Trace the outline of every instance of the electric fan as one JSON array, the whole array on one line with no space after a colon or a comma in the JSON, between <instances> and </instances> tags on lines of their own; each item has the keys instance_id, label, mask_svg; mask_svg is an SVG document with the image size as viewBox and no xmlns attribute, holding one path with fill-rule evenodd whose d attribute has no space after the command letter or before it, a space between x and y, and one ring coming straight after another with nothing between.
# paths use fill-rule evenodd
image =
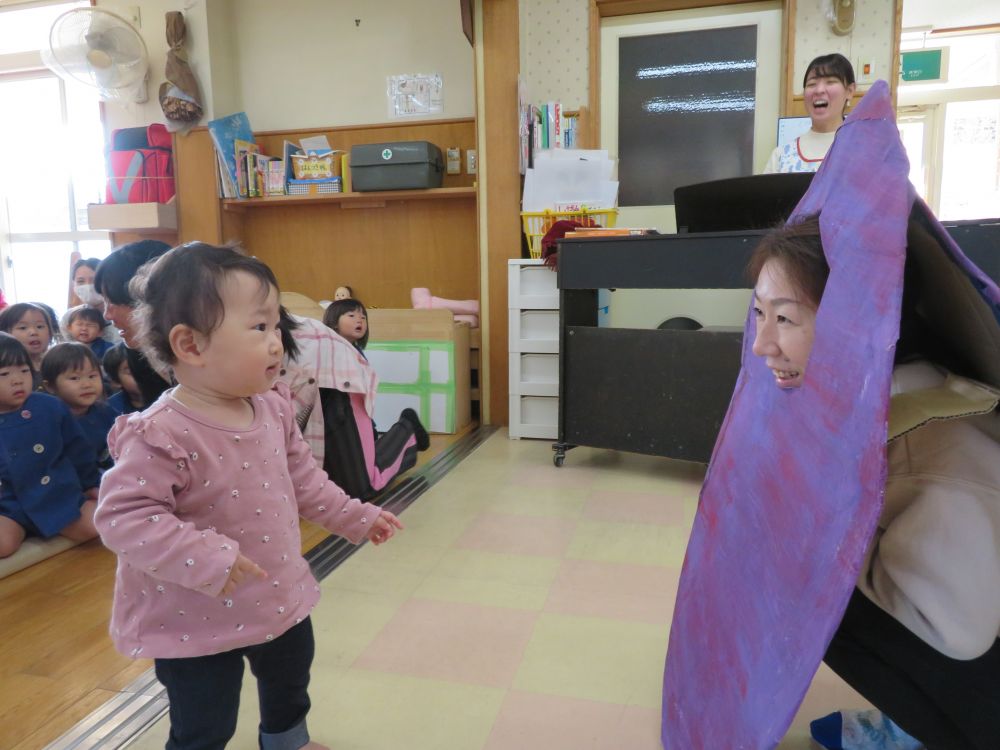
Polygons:
<instances>
[{"instance_id":1,"label":"electric fan","mask_svg":"<svg viewBox=\"0 0 1000 750\"><path fill-rule=\"evenodd\" d=\"M65 80L84 84L97 89L102 99L132 102L143 102L147 100L146 83L148 68L148 55L145 43L135 28L124 19L114 13L96 8L77 8L58 16L50 29L48 48L42 51L43 60L48 67Z\"/></svg>"}]
</instances>

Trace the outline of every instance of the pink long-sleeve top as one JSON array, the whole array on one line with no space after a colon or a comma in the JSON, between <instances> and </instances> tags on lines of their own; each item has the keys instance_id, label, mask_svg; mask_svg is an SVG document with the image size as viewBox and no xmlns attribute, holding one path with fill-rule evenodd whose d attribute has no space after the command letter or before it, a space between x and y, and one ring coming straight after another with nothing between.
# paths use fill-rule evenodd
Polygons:
<instances>
[{"instance_id":1,"label":"pink long-sleeve top","mask_svg":"<svg viewBox=\"0 0 1000 750\"><path fill-rule=\"evenodd\" d=\"M175 400L170 389L145 412L119 417L109 435L109 447L116 463L103 477L95 522L105 545L119 556L111 625L112 640L122 653L135 657L172 658L208 655L271 640L303 620L319 600L319 587L300 551L299 514L358 544L380 512L376 506L349 497L318 468L295 422L287 387L279 383L274 390L253 397L254 420L245 430L213 424ZM218 596L240 551L268 573L267 580L247 578L228 598Z\"/></svg>"}]
</instances>

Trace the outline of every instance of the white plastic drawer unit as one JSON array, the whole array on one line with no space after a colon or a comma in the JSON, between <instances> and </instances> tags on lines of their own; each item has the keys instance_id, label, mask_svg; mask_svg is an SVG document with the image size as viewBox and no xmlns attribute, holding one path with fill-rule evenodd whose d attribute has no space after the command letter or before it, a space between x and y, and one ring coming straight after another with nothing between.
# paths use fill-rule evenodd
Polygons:
<instances>
[{"instance_id":1,"label":"white plastic drawer unit","mask_svg":"<svg viewBox=\"0 0 1000 750\"><path fill-rule=\"evenodd\" d=\"M558 430L558 398L541 396L510 396L510 425L509 429L510 437L516 438L556 439Z\"/></svg>"},{"instance_id":2,"label":"white plastic drawer unit","mask_svg":"<svg viewBox=\"0 0 1000 750\"><path fill-rule=\"evenodd\" d=\"M521 383L530 383L558 384L559 374L559 360L557 355L545 354L521 353L520 358Z\"/></svg>"},{"instance_id":3,"label":"white plastic drawer unit","mask_svg":"<svg viewBox=\"0 0 1000 750\"><path fill-rule=\"evenodd\" d=\"M532 396L558 396L558 371L559 359L558 354L546 353L520 353L514 352L509 354L509 395Z\"/></svg>"},{"instance_id":4,"label":"white plastic drawer unit","mask_svg":"<svg viewBox=\"0 0 1000 750\"><path fill-rule=\"evenodd\" d=\"M524 310L510 309L509 314L509 352L542 352L553 353L558 352L559 332L559 310Z\"/></svg>"},{"instance_id":5,"label":"white plastic drawer unit","mask_svg":"<svg viewBox=\"0 0 1000 750\"><path fill-rule=\"evenodd\" d=\"M521 261L509 264L508 281L509 307L525 309L558 309L559 299L557 284L557 275L555 271L537 261Z\"/></svg>"}]
</instances>

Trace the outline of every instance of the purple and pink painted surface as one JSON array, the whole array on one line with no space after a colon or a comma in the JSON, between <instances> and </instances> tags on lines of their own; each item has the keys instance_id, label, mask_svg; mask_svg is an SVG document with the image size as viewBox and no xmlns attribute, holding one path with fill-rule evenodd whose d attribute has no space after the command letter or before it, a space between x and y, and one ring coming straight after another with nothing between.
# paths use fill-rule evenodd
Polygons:
<instances>
[{"instance_id":1,"label":"purple and pink painted surface","mask_svg":"<svg viewBox=\"0 0 1000 750\"><path fill-rule=\"evenodd\" d=\"M662 739L665 750L759 750L776 747L786 732L844 612L881 509L885 478L885 447L891 373L898 330L907 224L914 197L886 83L876 82L838 133L835 143L793 216L821 213L821 230L831 272L817 319L817 333L804 386L795 390L779 390L769 369L750 351L756 325L751 315L746 323L741 372L704 484L678 590L664 677ZM945 253L963 269L1000 321L1000 291L968 260L920 202Z\"/></svg>"}]
</instances>

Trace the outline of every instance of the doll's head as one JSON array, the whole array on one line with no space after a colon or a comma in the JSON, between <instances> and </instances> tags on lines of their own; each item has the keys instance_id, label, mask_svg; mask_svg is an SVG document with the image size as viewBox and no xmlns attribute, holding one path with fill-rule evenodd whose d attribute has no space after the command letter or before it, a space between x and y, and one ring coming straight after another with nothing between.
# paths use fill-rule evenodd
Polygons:
<instances>
[{"instance_id":1,"label":"doll's head","mask_svg":"<svg viewBox=\"0 0 1000 750\"><path fill-rule=\"evenodd\" d=\"M355 296L351 287L345 285L343 286L338 286L334 293L333 301L338 301L346 299L350 299Z\"/></svg>"},{"instance_id":2,"label":"doll's head","mask_svg":"<svg viewBox=\"0 0 1000 750\"><path fill-rule=\"evenodd\" d=\"M362 350L366 347L369 337L369 331L367 321L367 311L365 307L359 300L352 299L336 300L327 307L324 313L323 323Z\"/></svg>"}]
</instances>

